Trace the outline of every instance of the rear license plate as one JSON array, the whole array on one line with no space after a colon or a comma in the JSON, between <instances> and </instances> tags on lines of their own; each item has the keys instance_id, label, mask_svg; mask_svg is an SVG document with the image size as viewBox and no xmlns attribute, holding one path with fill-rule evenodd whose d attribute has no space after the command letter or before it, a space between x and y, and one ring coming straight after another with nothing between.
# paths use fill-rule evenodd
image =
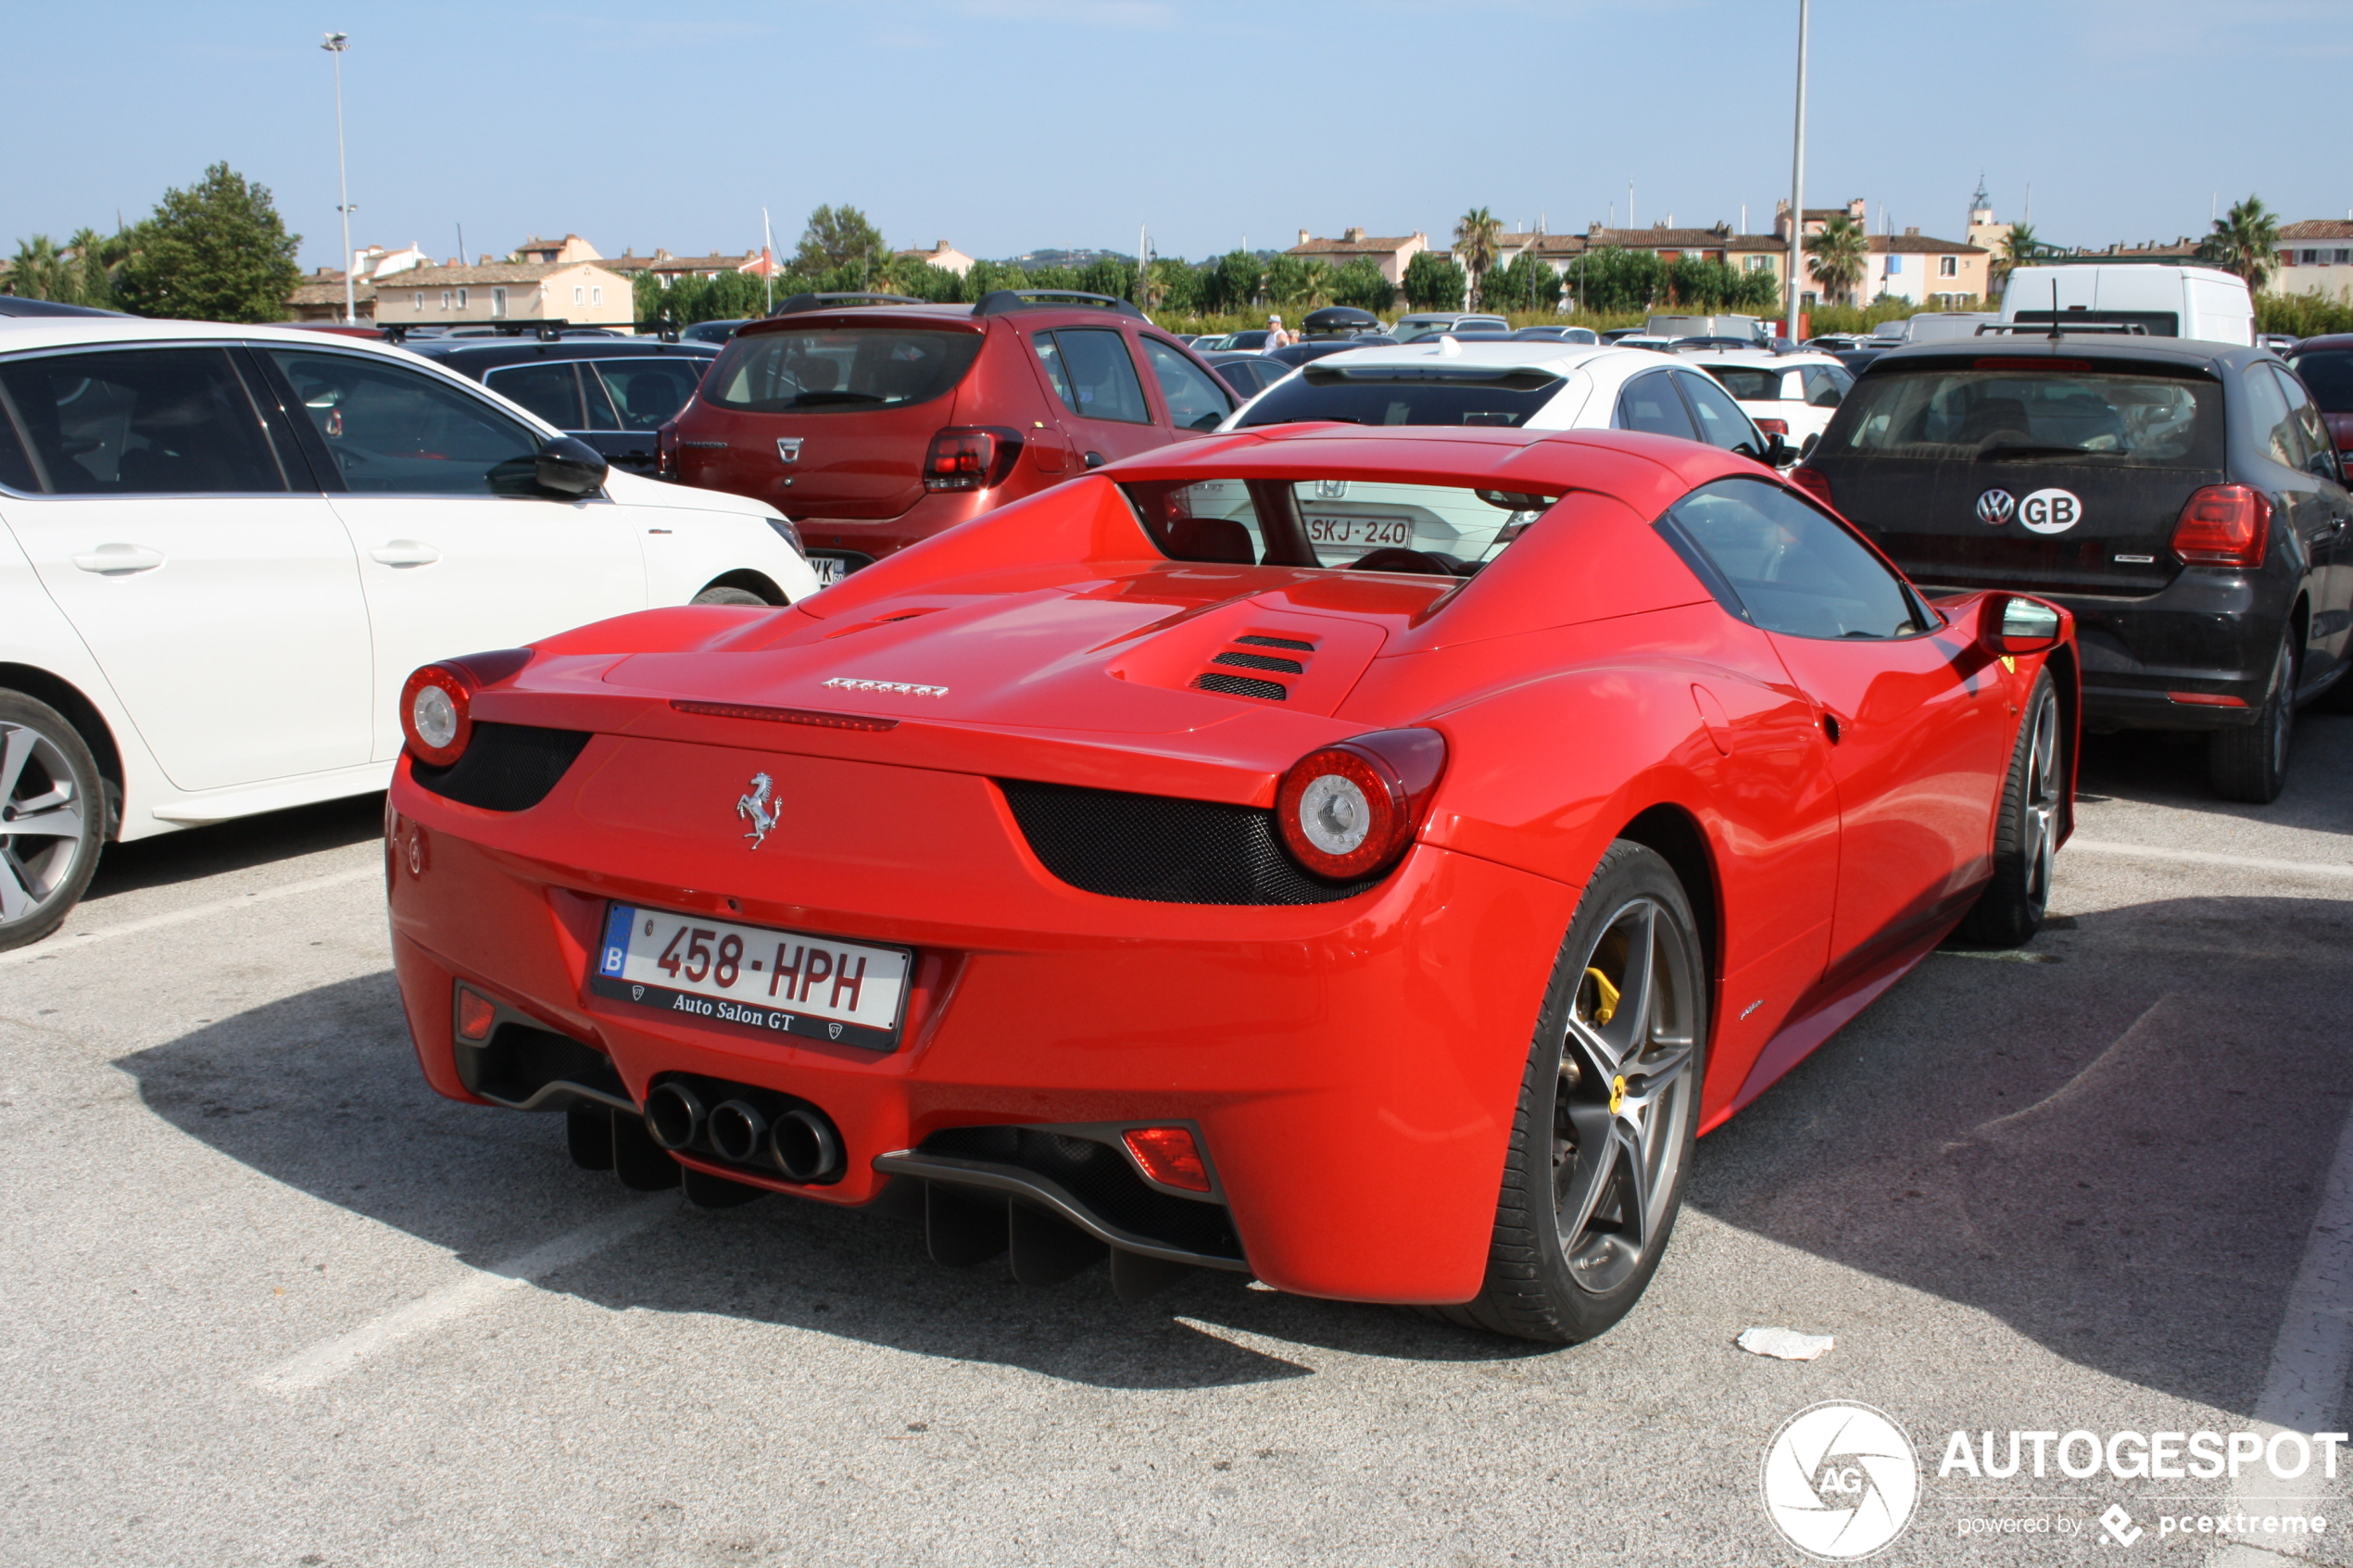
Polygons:
<instances>
[{"instance_id":1,"label":"rear license plate","mask_svg":"<svg viewBox=\"0 0 2353 1568\"><path fill-rule=\"evenodd\" d=\"M1412 547L1415 528L1408 519L1357 516L1344 516L1310 512L1304 518L1312 543L1367 549L1385 546Z\"/></svg>"},{"instance_id":2,"label":"rear license plate","mask_svg":"<svg viewBox=\"0 0 2353 1568\"><path fill-rule=\"evenodd\" d=\"M815 574L818 585L821 589L837 583L849 574L849 563L838 558L821 556L810 556L808 560Z\"/></svg>"},{"instance_id":3,"label":"rear license plate","mask_svg":"<svg viewBox=\"0 0 2353 1568\"><path fill-rule=\"evenodd\" d=\"M590 988L595 995L688 1019L772 1036L786 1035L890 1050L898 1044L913 956L910 951L615 903L610 906Z\"/></svg>"}]
</instances>

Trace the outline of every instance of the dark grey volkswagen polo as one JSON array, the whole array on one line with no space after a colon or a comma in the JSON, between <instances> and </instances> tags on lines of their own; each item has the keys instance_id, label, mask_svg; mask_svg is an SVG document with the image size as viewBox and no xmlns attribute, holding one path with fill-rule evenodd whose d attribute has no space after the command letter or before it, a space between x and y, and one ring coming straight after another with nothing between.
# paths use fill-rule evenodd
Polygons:
<instances>
[{"instance_id":1,"label":"dark grey volkswagen polo","mask_svg":"<svg viewBox=\"0 0 2353 1568\"><path fill-rule=\"evenodd\" d=\"M2344 676L2353 617L2353 503L2322 416L2297 377L2268 350L2186 340L2091 333L1980 338L1894 349L1860 375L1795 481L1858 524L1924 590L2010 589L2055 599L2077 616L2085 728L2207 731L2210 785L2225 798L2267 803L2282 789L2295 711Z\"/></svg>"}]
</instances>

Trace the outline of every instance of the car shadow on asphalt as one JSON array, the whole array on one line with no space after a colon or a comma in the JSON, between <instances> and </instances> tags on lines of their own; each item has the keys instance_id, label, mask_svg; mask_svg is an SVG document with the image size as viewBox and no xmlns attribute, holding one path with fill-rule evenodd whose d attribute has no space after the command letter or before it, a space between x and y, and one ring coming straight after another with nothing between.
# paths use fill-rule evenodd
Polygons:
<instances>
[{"instance_id":1,"label":"car shadow on asphalt","mask_svg":"<svg viewBox=\"0 0 2353 1568\"><path fill-rule=\"evenodd\" d=\"M2067 1360L2175 1396L2249 1414L2353 1094L2353 1061L2343 1035L2346 955L2353 950L2353 906L2337 899L2216 896L2085 911L2014 954L1941 950L1740 1115L1702 1142L1687 1200L1699 1210L1761 1236L1988 1313Z\"/></svg>"},{"instance_id":2,"label":"car shadow on asphalt","mask_svg":"<svg viewBox=\"0 0 2353 1568\"><path fill-rule=\"evenodd\" d=\"M2265 805L2229 802L2217 798L2208 782L2205 737L2201 734L2132 731L2083 736L2078 786L2088 803L2111 799L2173 808L2276 829L2293 829L2343 835L2348 832L2341 780L2353 767L2353 716L2305 711L2299 713L2295 730L2285 786L2279 799Z\"/></svg>"},{"instance_id":3,"label":"car shadow on asphalt","mask_svg":"<svg viewBox=\"0 0 2353 1568\"><path fill-rule=\"evenodd\" d=\"M930 1262L919 1223L778 1196L730 1211L690 1210L538 1283L615 1311L720 1314L832 1335L923 1355L1025 1368L1044 1375L1112 1388L1175 1388L1270 1382L1311 1374L1299 1347L1425 1362L1512 1360L1552 1348L1473 1335L1398 1309L1308 1299L1250 1289L1243 1275L1201 1271L1142 1304L1119 1302L1100 1265L1052 1289L1013 1284L1002 1261L955 1271ZM577 1170L565 1156L562 1118L455 1104L426 1088L405 1033L391 974L384 972L281 999L120 1060L150 1110L182 1131L275 1181L489 1267L630 1202L613 1176Z\"/></svg>"},{"instance_id":4,"label":"car shadow on asphalt","mask_svg":"<svg viewBox=\"0 0 2353 1568\"><path fill-rule=\"evenodd\" d=\"M84 900L245 870L379 838L384 834L384 794L379 792L228 822L106 847Z\"/></svg>"}]
</instances>

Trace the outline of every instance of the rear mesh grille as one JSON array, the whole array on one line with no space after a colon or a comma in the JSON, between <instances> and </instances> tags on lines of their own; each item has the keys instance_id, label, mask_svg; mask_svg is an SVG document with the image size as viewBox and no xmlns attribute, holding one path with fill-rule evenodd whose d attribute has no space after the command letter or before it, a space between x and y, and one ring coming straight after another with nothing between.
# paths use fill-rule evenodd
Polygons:
<instances>
[{"instance_id":1,"label":"rear mesh grille","mask_svg":"<svg viewBox=\"0 0 2353 1568\"><path fill-rule=\"evenodd\" d=\"M1378 876L1338 884L1307 874L1283 851L1272 810L1223 803L1013 780L999 783L1030 847L1053 876L1084 891L1142 901L1213 905L1312 905L1346 899L1378 884Z\"/></svg>"},{"instance_id":2,"label":"rear mesh grille","mask_svg":"<svg viewBox=\"0 0 2353 1568\"><path fill-rule=\"evenodd\" d=\"M1228 651L1216 656L1212 662L1219 665L1295 674L1303 672L1305 666L1299 660L1258 654Z\"/></svg>"},{"instance_id":3,"label":"rear mesh grille","mask_svg":"<svg viewBox=\"0 0 2353 1568\"><path fill-rule=\"evenodd\" d=\"M1284 648L1305 652L1314 652L1315 645L1309 641L1262 634L1245 634L1232 639L1239 645Z\"/></svg>"},{"instance_id":4,"label":"rear mesh grille","mask_svg":"<svg viewBox=\"0 0 2353 1568\"><path fill-rule=\"evenodd\" d=\"M590 739L590 733L510 724L476 721L468 747L449 768L431 767L412 759L411 777L418 785L443 797L486 809L510 812L526 809L545 799Z\"/></svg>"},{"instance_id":5,"label":"rear mesh grille","mask_svg":"<svg viewBox=\"0 0 2353 1568\"><path fill-rule=\"evenodd\" d=\"M920 1152L1014 1166L1052 1180L1110 1226L1184 1251L1238 1260L1244 1256L1224 1205L1178 1198L1148 1185L1118 1150L1104 1143L1026 1127L996 1126L954 1129L935 1133L924 1140Z\"/></svg>"},{"instance_id":6,"label":"rear mesh grille","mask_svg":"<svg viewBox=\"0 0 2353 1568\"><path fill-rule=\"evenodd\" d=\"M1208 671L1198 676L1193 684L1196 688L1222 694L1277 701L1286 700L1289 689L1277 682Z\"/></svg>"}]
</instances>

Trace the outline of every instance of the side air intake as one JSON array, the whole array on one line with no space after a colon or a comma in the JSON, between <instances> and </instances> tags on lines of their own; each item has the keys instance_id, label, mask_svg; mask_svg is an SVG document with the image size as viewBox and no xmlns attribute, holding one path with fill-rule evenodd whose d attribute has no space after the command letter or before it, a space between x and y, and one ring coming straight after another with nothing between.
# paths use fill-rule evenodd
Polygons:
<instances>
[{"instance_id":1,"label":"side air intake","mask_svg":"<svg viewBox=\"0 0 2353 1568\"><path fill-rule=\"evenodd\" d=\"M1250 633L1234 637L1228 646L1210 659L1210 668L1198 674L1190 684L1195 689L1265 701L1288 701L1291 682L1304 674L1315 644L1305 639Z\"/></svg>"}]
</instances>

